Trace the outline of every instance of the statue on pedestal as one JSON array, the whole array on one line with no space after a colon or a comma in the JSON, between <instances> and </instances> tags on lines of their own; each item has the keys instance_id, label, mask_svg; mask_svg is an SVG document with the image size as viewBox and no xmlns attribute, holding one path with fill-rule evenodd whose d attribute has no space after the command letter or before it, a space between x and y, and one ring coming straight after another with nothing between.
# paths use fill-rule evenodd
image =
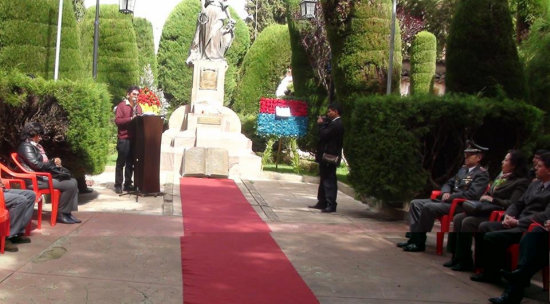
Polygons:
<instances>
[{"instance_id":1,"label":"statue on pedestal","mask_svg":"<svg viewBox=\"0 0 550 304\"><path fill-rule=\"evenodd\" d=\"M220 60L224 59L225 53L232 43L234 36L234 32L235 20L231 18L226 0L201 0L201 4L202 10L198 17L196 32L191 47L189 56L185 62L189 65L199 59Z\"/></svg>"}]
</instances>

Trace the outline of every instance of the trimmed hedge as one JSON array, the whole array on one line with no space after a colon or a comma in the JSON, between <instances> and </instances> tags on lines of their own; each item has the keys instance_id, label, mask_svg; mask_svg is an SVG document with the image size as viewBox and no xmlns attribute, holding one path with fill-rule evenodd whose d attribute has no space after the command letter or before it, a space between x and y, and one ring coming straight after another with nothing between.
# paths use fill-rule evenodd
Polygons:
<instances>
[{"instance_id":1,"label":"trimmed hedge","mask_svg":"<svg viewBox=\"0 0 550 304\"><path fill-rule=\"evenodd\" d=\"M138 67L139 75L143 77L144 68L149 65L153 74L156 83L158 74L157 67L157 62L154 48L154 44L153 29L151 22L143 18L135 17L133 21L134 30L136 35L137 44L138 50Z\"/></svg>"},{"instance_id":2,"label":"trimmed hedge","mask_svg":"<svg viewBox=\"0 0 550 304\"><path fill-rule=\"evenodd\" d=\"M97 174L103 171L109 154L108 144L116 132L112 123L111 98L105 85L94 82L90 79L77 81L63 80L55 81L51 80L47 81L42 78L31 78L19 72L14 71L8 72L0 70L0 120L2 124L0 131L0 155L9 160L9 153L14 152L20 142L19 135L25 123L32 121L40 122L45 128L46 132L42 142L49 156L60 157L63 161L64 166L70 168L73 173L78 176L86 173Z\"/></svg>"},{"instance_id":3,"label":"trimmed hedge","mask_svg":"<svg viewBox=\"0 0 550 304\"><path fill-rule=\"evenodd\" d=\"M392 0L350 1L348 6L338 6L340 1L321 0L323 11L325 16L328 36L332 51L333 58L332 62L334 83L336 88L336 96L342 101L347 102L349 96L356 94L386 94L389 46L388 39L390 35L391 13ZM394 50L394 57L392 83L392 92L399 93L402 62L400 27L396 18L396 30ZM348 107L344 103L344 108Z\"/></svg>"},{"instance_id":4,"label":"trimmed hedge","mask_svg":"<svg viewBox=\"0 0 550 304\"><path fill-rule=\"evenodd\" d=\"M350 166L350 180L358 194L372 196L386 203L396 202L400 204L416 196L426 196L432 189L437 188L455 173L462 164L465 140L471 138L490 149L484 160L489 166L489 172L494 177L500 170L500 163L508 149L515 148L531 151L533 144L540 129L543 113L535 107L510 100L494 99L484 99L471 96L446 95L442 97L430 95L415 95L404 98L390 94L390 96L360 96L355 99L354 107L349 123L353 128L345 130L344 151Z\"/></svg>"},{"instance_id":5,"label":"trimmed hedge","mask_svg":"<svg viewBox=\"0 0 550 304\"><path fill-rule=\"evenodd\" d=\"M410 62L411 66L410 87L410 94L427 94L432 92L433 90L434 77L436 69L436 57L437 53L436 38L432 33L425 31L420 31L414 38L411 47L410 56L411 54Z\"/></svg>"},{"instance_id":6,"label":"trimmed hedge","mask_svg":"<svg viewBox=\"0 0 550 304\"><path fill-rule=\"evenodd\" d=\"M290 62L291 51L288 26L275 24L267 27L257 36L257 38L244 58L240 73L241 77L234 95L234 101L232 107L235 111L241 114L254 114L258 113L260 97L267 96L270 92L274 93L278 85Z\"/></svg>"},{"instance_id":7,"label":"trimmed hedge","mask_svg":"<svg viewBox=\"0 0 550 304\"><path fill-rule=\"evenodd\" d=\"M191 99L191 94L193 71L192 67L188 67L185 62L188 56L189 50L195 33L196 27L197 17L201 9L201 5L200 1L192 0L183 0L171 12L164 25L160 41L157 55L158 69L159 74L158 79L159 87L163 90L168 101L172 109L174 110L181 105L189 103Z\"/></svg>"},{"instance_id":8,"label":"trimmed hedge","mask_svg":"<svg viewBox=\"0 0 550 304\"><path fill-rule=\"evenodd\" d=\"M126 91L128 87L138 84L140 72L138 65L138 49L133 25L131 16L119 12L118 5L100 5L97 75L97 81L107 84L112 98L112 104L116 105L122 98L126 96ZM81 27L82 32L81 36L82 44L81 50L87 73L92 76L95 6L88 9L85 18Z\"/></svg>"},{"instance_id":9,"label":"trimmed hedge","mask_svg":"<svg viewBox=\"0 0 550 304\"><path fill-rule=\"evenodd\" d=\"M459 1L451 25L447 45L446 70L446 92L456 92L470 94L479 94L483 96L492 97L505 95L510 98L521 99L526 97L526 86L522 67L519 61L517 49L513 37L513 29L511 17L507 1L501 0L465 0Z\"/></svg>"},{"instance_id":10,"label":"trimmed hedge","mask_svg":"<svg viewBox=\"0 0 550 304\"><path fill-rule=\"evenodd\" d=\"M0 67L6 70L16 68L23 72L53 80L54 75L57 33L58 9L59 1L51 0L17 1L9 0L0 0ZM80 43L72 1L64 1L59 67L59 79L82 79L84 74L80 52Z\"/></svg>"}]
</instances>

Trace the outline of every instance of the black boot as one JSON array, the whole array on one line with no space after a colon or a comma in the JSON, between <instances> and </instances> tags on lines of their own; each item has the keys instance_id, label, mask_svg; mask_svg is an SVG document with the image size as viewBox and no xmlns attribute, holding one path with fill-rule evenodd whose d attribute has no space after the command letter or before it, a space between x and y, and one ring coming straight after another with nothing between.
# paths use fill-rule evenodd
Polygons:
<instances>
[{"instance_id":1,"label":"black boot","mask_svg":"<svg viewBox=\"0 0 550 304\"><path fill-rule=\"evenodd\" d=\"M321 211L324 213L329 213L336 212L336 209L337 203L328 203L326 208Z\"/></svg>"},{"instance_id":2,"label":"black boot","mask_svg":"<svg viewBox=\"0 0 550 304\"><path fill-rule=\"evenodd\" d=\"M508 286L500 297L489 298L489 301L494 304L520 304L523 297L523 288L518 287L513 285L509 285L511 286Z\"/></svg>"}]
</instances>

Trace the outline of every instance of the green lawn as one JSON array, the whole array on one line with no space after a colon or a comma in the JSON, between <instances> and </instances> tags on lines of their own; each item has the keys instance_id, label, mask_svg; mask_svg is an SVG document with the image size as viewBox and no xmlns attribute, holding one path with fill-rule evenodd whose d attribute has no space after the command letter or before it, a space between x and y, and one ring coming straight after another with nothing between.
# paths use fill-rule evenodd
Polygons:
<instances>
[{"instance_id":1,"label":"green lawn","mask_svg":"<svg viewBox=\"0 0 550 304\"><path fill-rule=\"evenodd\" d=\"M287 173L296 174L292 166L285 164L279 164L277 169L275 164L267 164L263 166L263 170L281 173ZM349 173L348 167L344 164L341 164L337 169L337 179L342 182L349 185L348 175ZM316 168L314 171L310 171L304 170L300 173L301 175L314 176L318 176L318 172Z\"/></svg>"}]
</instances>

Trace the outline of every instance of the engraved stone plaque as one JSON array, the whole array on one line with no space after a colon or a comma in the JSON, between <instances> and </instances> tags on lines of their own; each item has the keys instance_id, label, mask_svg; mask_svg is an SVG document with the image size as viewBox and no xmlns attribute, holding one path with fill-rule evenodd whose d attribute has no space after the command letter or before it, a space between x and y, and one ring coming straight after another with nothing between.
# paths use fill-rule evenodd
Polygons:
<instances>
[{"instance_id":1,"label":"engraved stone plaque","mask_svg":"<svg viewBox=\"0 0 550 304\"><path fill-rule=\"evenodd\" d=\"M186 150L184 154L182 170L181 174L184 176L200 176L205 174L205 160L206 154L205 148L198 147L194 147Z\"/></svg>"},{"instance_id":2,"label":"engraved stone plaque","mask_svg":"<svg viewBox=\"0 0 550 304\"><path fill-rule=\"evenodd\" d=\"M198 124L215 125L221 125L221 123L222 117L218 116L201 116L197 118L197 122Z\"/></svg>"},{"instance_id":3,"label":"engraved stone plaque","mask_svg":"<svg viewBox=\"0 0 550 304\"><path fill-rule=\"evenodd\" d=\"M205 174L208 176L228 176L229 169L228 150L221 148L208 148L206 152Z\"/></svg>"},{"instance_id":4,"label":"engraved stone plaque","mask_svg":"<svg viewBox=\"0 0 550 304\"><path fill-rule=\"evenodd\" d=\"M217 74L218 74L216 69L208 68L202 68L200 72L200 78L199 89L202 90L217 90Z\"/></svg>"}]
</instances>

